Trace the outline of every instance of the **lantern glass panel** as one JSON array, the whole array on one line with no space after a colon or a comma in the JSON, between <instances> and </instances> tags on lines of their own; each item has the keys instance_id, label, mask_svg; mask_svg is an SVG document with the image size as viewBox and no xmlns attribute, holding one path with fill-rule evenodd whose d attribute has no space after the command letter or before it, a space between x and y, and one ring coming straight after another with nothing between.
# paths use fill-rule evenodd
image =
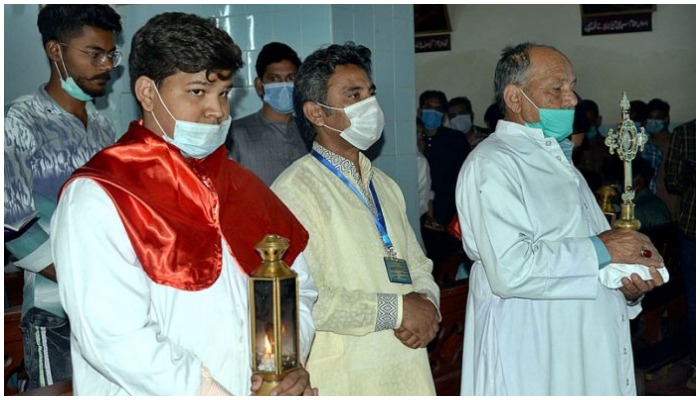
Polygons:
<instances>
[{"instance_id":1,"label":"lantern glass panel","mask_svg":"<svg viewBox=\"0 0 700 400\"><path fill-rule=\"evenodd\" d=\"M254 282L255 311L254 309L255 321L255 341L256 345L254 350L257 370L262 371L276 373L275 362L274 322L273 289L273 285L272 281L264 280L258 280Z\"/></svg>"},{"instance_id":2,"label":"lantern glass panel","mask_svg":"<svg viewBox=\"0 0 700 400\"><path fill-rule=\"evenodd\" d=\"M297 322L297 296L296 279L282 279L280 283L281 312L282 332L282 369L286 370L297 367L298 357L298 341L296 335L298 331Z\"/></svg>"}]
</instances>

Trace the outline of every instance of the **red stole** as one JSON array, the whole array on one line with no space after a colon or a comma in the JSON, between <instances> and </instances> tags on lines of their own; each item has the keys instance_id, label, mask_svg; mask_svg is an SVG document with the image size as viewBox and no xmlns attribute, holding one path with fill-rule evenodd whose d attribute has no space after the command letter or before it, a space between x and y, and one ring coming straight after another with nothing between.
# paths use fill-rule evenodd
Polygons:
<instances>
[{"instance_id":1,"label":"red stole","mask_svg":"<svg viewBox=\"0 0 700 400\"><path fill-rule=\"evenodd\" d=\"M308 233L290 211L265 184L250 172L227 158L226 149L222 146L209 156L201 160L182 157L179 150L136 122L132 122L129 129L117 143L101 151L82 167L76 170L64 185L79 177L87 177L97 182L113 200L144 271L156 283L190 291L202 290L211 286L219 277L222 267L221 231L237 261L248 275L262 261L254 247L266 234L277 234L290 240L290 246L283 259L290 266L308 242Z\"/></svg>"}]
</instances>

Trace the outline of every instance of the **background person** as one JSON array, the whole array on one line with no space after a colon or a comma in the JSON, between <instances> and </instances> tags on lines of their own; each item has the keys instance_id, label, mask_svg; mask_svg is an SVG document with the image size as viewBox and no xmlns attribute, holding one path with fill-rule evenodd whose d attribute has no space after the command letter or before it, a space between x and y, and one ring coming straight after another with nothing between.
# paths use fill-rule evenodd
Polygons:
<instances>
[{"instance_id":1,"label":"background person","mask_svg":"<svg viewBox=\"0 0 700 400\"><path fill-rule=\"evenodd\" d=\"M271 185L275 178L295 160L308 153L308 149L294 121L293 114L294 109L293 98L294 78L301 62L295 51L287 45L279 42L271 42L262 47L256 61L257 76L254 82L255 90L263 101L263 107L257 112L232 122L226 144L231 158L252 171L267 184Z\"/></svg>"},{"instance_id":2,"label":"background person","mask_svg":"<svg viewBox=\"0 0 700 400\"><path fill-rule=\"evenodd\" d=\"M24 270L24 280L21 327L23 336L24 362L29 379L27 390L71 379L70 340L70 326L60 302L49 238L49 226L59 189L72 172L98 151L116 140L116 134L109 119L98 112L92 102L94 97L105 96L112 69L120 63L121 55L115 45L115 37L121 30L120 16L110 7L103 5L46 5L40 10L37 23L51 68L49 82L41 85L35 94L13 104L5 116L4 141L4 197L5 247L16 260L15 264Z\"/></svg>"}]
</instances>

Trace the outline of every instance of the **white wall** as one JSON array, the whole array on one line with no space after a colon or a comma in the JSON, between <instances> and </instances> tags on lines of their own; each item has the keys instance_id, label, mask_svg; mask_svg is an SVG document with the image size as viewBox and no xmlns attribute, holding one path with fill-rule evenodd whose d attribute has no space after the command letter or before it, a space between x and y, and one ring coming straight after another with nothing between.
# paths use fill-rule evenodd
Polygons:
<instances>
[{"instance_id":1,"label":"white wall","mask_svg":"<svg viewBox=\"0 0 700 400\"><path fill-rule=\"evenodd\" d=\"M41 84L47 81L50 73L48 61L42 46L41 36L37 27L37 18L39 6L35 4L16 4L14 5L4 5L4 68L5 72L4 87L4 101L8 102L22 95L35 93Z\"/></svg>"},{"instance_id":2,"label":"white wall","mask_svg":"<svg viewBox=\"0 0 700 400\"><path fill-rule=\"evenodd\" d=\"M371 149L376 157L373 162L396 181L404 193L410 222L418 233L417 179L415 129L415 94L412 5L306 5L280 4L184 5L123 5L114 7L122 17L123 32L121 41L118 46L125 56L123 65L113 71L108 95L97 100L98 107L115 122L117 131L125 131L130 121L139 117L139 111L130 90L127 66L131 39L137 30L152 16L168 11L182 11L215 18L219 26L230 34L243 51L244 67L236 76L231 106L233 118L239 118L258 110L262 104L252 85L255 77L255 62L261 47L271 41L284 42L296 49L302 59L322 45L352 40L370 48L373 53L373 77L378 89L378 98L385 114L386 125L381 145ZM5 38L4 89L5 103L23 94L33 94L41 84L48 80L49 68L36 24L38 5L4 5Z\"/></svg>"},{"instance_id":3,"label":"white wall","mask_svg":"<svg viewBox=\"0 0 700 400\"><path fill-rule=\"evenodd\" d=\"M695 118L696 52L695 31L696 5L658 5L652 17L652 32L581 36L580 5L448 5L452 27L452 51L416 54L416 98L424 90L435 89L444 91L449 98L465 94L472 102L477 123L483 125L482 118L486 108L493 102L493 73L501 50L506 46L528 41L553 45L567 55L571 61L578 79L576 90L584 98L593 99L600 106L604 125L615 123L620 115L619 103L624 89L630 100L639 99L647 102L656 96L671 104L671 121L674 125Z\"/></svg>"}]
</instances>

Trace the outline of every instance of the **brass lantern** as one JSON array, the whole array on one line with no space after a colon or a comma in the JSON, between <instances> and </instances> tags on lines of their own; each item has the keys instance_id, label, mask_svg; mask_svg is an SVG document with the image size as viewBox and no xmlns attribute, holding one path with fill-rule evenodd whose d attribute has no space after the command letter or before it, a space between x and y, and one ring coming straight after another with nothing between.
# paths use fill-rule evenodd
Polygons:
<instances>
[{"instance_id":1,"label":"brass lantern","mask_svg":"<svg viewBox=\"0 0 700 400\"><path fill-rule=\"evenodd\" d=\"M299 334L297 274L282 261L282 256L289 246L289 241L277 235L268 235L255 246L264 262L249 276L249 303L251 323L251 343L252 369L254 374L260 374L263 379L263 386L255 395L267 395L290 372L299 368Z\"/></svg>"}]
</instances>

